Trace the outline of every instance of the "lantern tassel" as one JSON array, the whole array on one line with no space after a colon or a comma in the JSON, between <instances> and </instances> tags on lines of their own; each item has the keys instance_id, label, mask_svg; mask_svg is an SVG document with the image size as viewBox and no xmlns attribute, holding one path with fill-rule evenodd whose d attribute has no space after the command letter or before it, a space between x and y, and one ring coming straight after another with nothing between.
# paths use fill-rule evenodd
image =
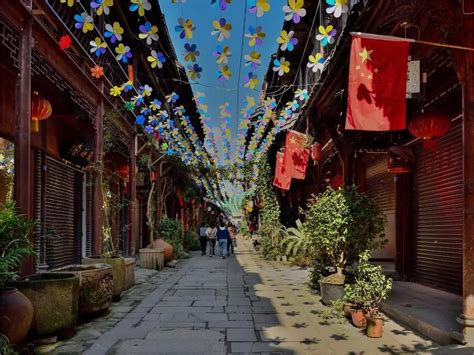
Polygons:
<instances>
[{"instance_id":1,"label":"lantern tassel","mask_svg":"<svg viewBox=\"0 0 474 355\"><path fill-rule=\"evenodd\" d=\"M39 132L39 120L35 119L32 119L31 122L31 131L37 133Z\"/></svg>"}]
</instances>

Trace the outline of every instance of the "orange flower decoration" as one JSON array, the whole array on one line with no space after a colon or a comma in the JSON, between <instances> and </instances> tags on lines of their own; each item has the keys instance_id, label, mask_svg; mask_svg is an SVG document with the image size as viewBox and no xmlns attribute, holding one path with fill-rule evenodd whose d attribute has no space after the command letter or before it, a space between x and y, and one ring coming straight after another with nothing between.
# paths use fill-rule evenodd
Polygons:
<instances>
[{"instance_id":1,"label":"orange flower decoration","mask_svg":"<svg viewBox=\"0 0 474 355\"><path fill-rule=\"evenodd\" d=\"M91 75L97 79L98 79L104 75L104 71L103 67L99 66L100 65L96 65L90 69L91 71Z\"/></svg>"}]
</instances>

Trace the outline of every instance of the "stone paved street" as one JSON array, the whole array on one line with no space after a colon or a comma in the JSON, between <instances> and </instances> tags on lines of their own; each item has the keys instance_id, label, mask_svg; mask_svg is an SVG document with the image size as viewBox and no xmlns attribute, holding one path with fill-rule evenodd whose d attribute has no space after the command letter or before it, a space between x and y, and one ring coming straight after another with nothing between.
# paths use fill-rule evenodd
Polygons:
<instances>
[{"instance_id":1,"label":"stone paved street","mask_svg":"<svg viewBox=\"0 0 474 355\"><path fill-rule=\"evenodd\" d=\"M184 353L221 354L230 353L341 354L369 354L431 351L435 344L418 336L390 320L386 322L384 337L380 339L370 339L348 323L335 320L324 320L319 312L326 308L321 305L319 297L311 294L305 286L306 271L281 263L264 261L245 241L239 241L237 255L223 260L217 257L211 258L194 253L191 258L180 263L176 269L168 269L158 272L141 270L141 282L124 295L121 301L113 306L109 315L80 326L77 335L68 341L39 349L44 352L60 354L139 354Z\"/></svg>"}]
</instances>

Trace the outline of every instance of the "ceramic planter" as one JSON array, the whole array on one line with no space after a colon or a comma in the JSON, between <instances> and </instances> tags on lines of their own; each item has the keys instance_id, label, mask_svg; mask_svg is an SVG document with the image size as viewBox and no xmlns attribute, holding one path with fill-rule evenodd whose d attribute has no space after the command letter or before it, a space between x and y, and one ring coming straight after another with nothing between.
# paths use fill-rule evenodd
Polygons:
<instances>
[{"instance_id":1,"label":"ceramic planter","mask_svg":"<svg viewBox=\"0 0 474 355\"><path fill-rule=\"evenodd\" d=\"M159 249L163 249L164 251L164 262L165 264L173 260L173 247L168 243L162 239L158 239L154 240L148 248Z\"/></svg>"},{"instance_id":2,"label":"ceramic planter","mask_svg":"<svg viewBox=\"0 0 474 355\"><path fill-rule=\"evenodd\" d=\"M113 300L117 302L120 298L121 292L125 290L125 259L122 257L118 257L102 258L99 256L93 256L91 257L83 258L83 264L88 265L99 263L104 263L109 265L112 267L113 281Z\"/></svg>"},{"instance_id":3,"label":"ceramic planter","mask_svg":"<svg viewBox=\"0 0 474 355\"><path fill-rule=\"evenodd\" d=\"M82 314L86 314L96 312L107 309L112 304L113 290L113 277L112 268L110 265L101 263L90 265L70 265L53 270L53 272L67 272L75 275L79 278L80 282L79 313Z\"/></svg>"},{"instance_id":4,"label":"ceramic planter","mask_svg":"<svg viewBox=\"0 0 474 355\"><path fill-rule=\"evenodd\" d=\"M383 328L384 322L382 318L374 317L366 317L367 319L367 336L373 338L378 338L382 337L383 332Z\"/></svg>"},{"instance_id":5,"label":"ceramic planter","mask_svg":"<svg viewBox=\"0 0 474 355\"><path fill-rule=\"evenodd\" d=\"M320 290L322 301L325 305L330 305L332 301L338 300L343 298L344 294L344 285L342 284L336 284L324 282L325 281L321 280L319 282L320 286Z\"/></svg>"},{"instance_id":6,"label":"ceramic planter","mask_svg":"<svg viewBox=\"0 0 474 355\"><path fill-rule=\"evenodd\" d=\"M352 312L354 308L354 304L350 303L344 303L343 310L345 316L347 317L351 317Z\"/></svg>"},{"instance_id":7,"label":"ceramic planter","mask_svg":"<svg viewBox=\"0 0 474 355\"><path fill-rule=\"evenodd\" d=\"M33 319L30 330L32 335L39 336L56 334L73 329L77 322L79 303L79 279L76 275L69 273L42 273L23 278L11 284L26 296L30 300L33 305Z\"/></svg>"},{"instance_id":8,"label":"ceramic planter","mask_svg":"<svg viewBox=\"0 0 474 355\"><path fill-rule=\"evenodd\" d=\"M7 288L0 291L0 333L4 334L9 340L11 344L19 345L23 341L27 334L33 319L33 305L29 299L15 288Z\"/></svg>"},{"instance_id":9,"label":"ceramic planter","mask_svg":"<svg viewBox=\"0 0 474 355\"><path fill-rule=\"evenodd\" d=\"M366 328L367 326L367 322L365 314L363 310L359 309L353 309L351 313L351 317L353 325L358 328Z\"/></svg>"}]
</instances>

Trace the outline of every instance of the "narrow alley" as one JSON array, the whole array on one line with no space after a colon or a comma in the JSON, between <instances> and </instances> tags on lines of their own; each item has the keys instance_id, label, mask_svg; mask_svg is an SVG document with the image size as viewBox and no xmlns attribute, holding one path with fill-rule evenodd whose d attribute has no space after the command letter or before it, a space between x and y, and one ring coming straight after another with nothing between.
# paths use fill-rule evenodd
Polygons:
<instances>
[{"instance_id":1,"label":"narrow alley","mask_svg":"<svg viewBox=\"0 0 474 355\"><path fill-rule=\"evenodd\" d=\"M390 320L386 321L383 338L365 339L360 330L345 322L323 318L321 313L325 308L320 302L320 297L310 293L305 285L306 271L286 264L263 260L261 256L253 251L247 241L239 240L237 255L223 260L217 256L212 258L193 253L192 257L179 263L176 269L168 268L161 272L148 271L147 277L137 272L142 278L142 282L123 296L121 301L112 307L110 314L80 328L76 336L65 342L37 349L45 353L64 354L163 354L167 353L184 354L266 353L279 354L370 354L430 351L435 345Z\"/></svg>"}]
</instances>

